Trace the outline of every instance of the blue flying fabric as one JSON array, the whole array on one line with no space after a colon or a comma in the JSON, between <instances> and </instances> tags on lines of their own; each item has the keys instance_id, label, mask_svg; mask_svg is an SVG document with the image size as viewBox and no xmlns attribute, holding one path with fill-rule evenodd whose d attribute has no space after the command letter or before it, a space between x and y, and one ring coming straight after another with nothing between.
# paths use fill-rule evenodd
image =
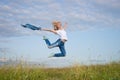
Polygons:
<instances>
[{"instance_id":1,"label":"blue flying fabric","mask_svg":"<svg viewBox=\"0 0 120 80\"><path fill-rule=\"evenodd\" d=\"M33 25L29 24L22 25L21 23L21 25L22 27L27 28L34 30L41 30L41 27L37 27Z\"/></svg>"}]
</instances>

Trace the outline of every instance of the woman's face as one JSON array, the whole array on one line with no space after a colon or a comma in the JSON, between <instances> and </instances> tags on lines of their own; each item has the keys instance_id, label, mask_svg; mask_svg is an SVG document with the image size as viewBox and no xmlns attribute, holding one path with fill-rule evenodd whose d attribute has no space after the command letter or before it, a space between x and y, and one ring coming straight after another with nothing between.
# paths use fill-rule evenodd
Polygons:
<instances>
[{"instance_id":1,"label":"woman's face","mask_svg":"<svg viewBox=\"0 0 120 80\"><path fill-rule=\"evenodd\" d=\"M57 24L58 29L59 28L61 27L61 23L59 21Z\"/></svg>"}]
</instances>

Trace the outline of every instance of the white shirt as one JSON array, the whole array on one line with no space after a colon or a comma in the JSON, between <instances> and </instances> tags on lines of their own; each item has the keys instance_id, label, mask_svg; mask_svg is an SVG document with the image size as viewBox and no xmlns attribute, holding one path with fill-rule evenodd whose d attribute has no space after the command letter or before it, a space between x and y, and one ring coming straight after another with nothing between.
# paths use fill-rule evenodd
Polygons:
<instances>
[{"instance_id":1,"label":"white shirt","mask_svg":"<svg viewBox=\"0 0 120 80\"><path fill-rule=\"evenodd\" d=\"M63 39L68 40L66 32L63 28L62 30L58 30L56 31L60 38L61 39Z\"/></svg>"}]
</instances>

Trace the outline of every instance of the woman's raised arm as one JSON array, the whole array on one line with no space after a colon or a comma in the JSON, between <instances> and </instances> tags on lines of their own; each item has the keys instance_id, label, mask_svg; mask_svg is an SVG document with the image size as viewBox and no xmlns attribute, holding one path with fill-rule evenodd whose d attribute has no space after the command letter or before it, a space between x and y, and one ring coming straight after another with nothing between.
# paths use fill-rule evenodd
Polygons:
<instances>
[{"instance_id":1,"label":"woman's raised arm","mask_svg":"<svg viewBox=\"0 0 120 80\"><path fill-rule=\"evenodd\" d=\"M66 29L67 27L67 22L66 22L63 27L63 29Z\"/></svg>"}]
</instances>

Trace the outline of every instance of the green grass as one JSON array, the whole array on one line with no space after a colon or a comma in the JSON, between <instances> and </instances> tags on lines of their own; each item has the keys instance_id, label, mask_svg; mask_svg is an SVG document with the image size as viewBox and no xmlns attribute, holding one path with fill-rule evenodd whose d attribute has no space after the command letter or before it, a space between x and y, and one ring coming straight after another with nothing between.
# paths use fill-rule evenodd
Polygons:
<instances>
[{"instance_id":1,"label":"green grass","mask_svg":"<svg viewBox=\"0 0 120 80\"><path fill-rule=\"evenodd\" d=\"M73 67L65 68L40 68L33 67L35 68L28 67L24 67L24 69L22 65L19 65L15 67L6 66L0 67L0 80L120 80L120 63L111 63L109 64L102 65L98 65L82 66L74 65Z\"/></svg>"}]
</instances>

